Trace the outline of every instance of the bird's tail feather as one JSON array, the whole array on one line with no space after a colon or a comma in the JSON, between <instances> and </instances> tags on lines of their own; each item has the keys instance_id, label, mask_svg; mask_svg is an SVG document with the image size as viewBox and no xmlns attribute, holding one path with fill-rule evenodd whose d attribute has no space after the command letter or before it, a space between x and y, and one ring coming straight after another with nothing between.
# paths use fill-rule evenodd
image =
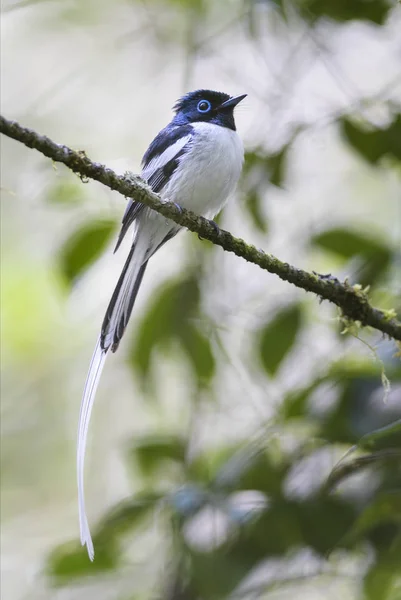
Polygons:
<instances>
[{"instance_id":1,"label":"bird's tail feather","mask_svg":"<svg viewBox=\"0 0 401 600\"><path fill-rule=\"evenodd\" d=\"M79 417L77 455L77 471L80 531L81 543L87 547L89 557L92 561L94 557L94 549L86 514L84 491L84 466L88 427L96 392L109 349L116 350L127 324L147 265L146 250L142 251L137 246L133 246L129 254L107 310L103 324L101 333L93 354L84 390Z\"/></svg>"},{"instance_id":2,"label":"bird's tail feather","mask_svg":"<svg viewBox=\"0 0 401 600\"><path fill-rule=\"evenodd\" d=\"M78 491L79 511L80 533L81 544L87 546L88 555L92 561L94 557L94 549L89 527L85 508L84 485L84 465L87 436L90 418L97 388L107 355L107 350L102 350L99 338L93 354L85 385L80 411L78 430L77 461L77 473Z\"/></svg>"},{"instance_id":3,"label":"bird's tail feather","mask_svg":"<svg viewBox=\"0 0 401 600\"><path fill-rule=\"evenodd\" d=\"M129 320L132 310L147 264L148 259L144 261L146 252L141 250L136 244L131 249L111 299L103 322L101 334L101 345L103 349L108 349L111 345L113 353L117 348Z\"/></svg>"}]
</instances>

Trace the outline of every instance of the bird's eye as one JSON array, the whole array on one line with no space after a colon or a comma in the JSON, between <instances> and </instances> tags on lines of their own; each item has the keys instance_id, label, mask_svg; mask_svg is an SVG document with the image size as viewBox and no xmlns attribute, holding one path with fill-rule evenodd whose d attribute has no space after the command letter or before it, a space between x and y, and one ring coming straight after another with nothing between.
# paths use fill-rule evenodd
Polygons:
<instances>
[{"instance_id":1,"label":"bird's eye","mask_svg":"<svg viewBox=\"0 0 401 600\"><path fill-rule=\"evenodd\" d=\"M198 103L197 108L198 112L202 113L206 113L210 111L211 107L211 103L207 100L202 100Z\"/></svg>"}]
</instances>

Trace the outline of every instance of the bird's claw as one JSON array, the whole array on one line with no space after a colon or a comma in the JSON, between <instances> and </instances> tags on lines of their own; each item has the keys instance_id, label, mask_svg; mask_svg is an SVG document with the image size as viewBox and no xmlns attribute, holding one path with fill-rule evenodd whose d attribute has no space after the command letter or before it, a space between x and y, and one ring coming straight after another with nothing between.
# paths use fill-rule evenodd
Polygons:
<instances>
[{"instance_id":1,"label":"bird's claw","mask_svg":"<svg viewBox=\"0 0 401 600\"><path fill-rule=\"evenodd\" d=\"M330 273L326 274L321 274L314 271L313 270L313 274L319 277L320 279L325 280L329 280L333 282L337 283L339 282L338 278L337 278Z\"/></svg>"},{"instance_id":2,"label":"bird's claw","mask_svg":"<svg viewBox=\"0 0 401 600\"><path fill-rule=\"evenodd\" d=\"M220 236L221 232L221 231L218 225L212 220L208 220L207 222L211 225L212 225L213 228L218 237ZM198 233L198 238L202 241L204 238L199 234Z\"/></svg>"},{"instance_id":3,"label":"bird's claw","mask_svg":"<svg viewBox=\"0 0 401 600\"><path fill-rule=\"evenodd\" d=\"M212 226L214 229L217 236L220 236L221 232L220 228L219 227L215 221L211 220L209 222Z\"/></svg>"}]
</instances>

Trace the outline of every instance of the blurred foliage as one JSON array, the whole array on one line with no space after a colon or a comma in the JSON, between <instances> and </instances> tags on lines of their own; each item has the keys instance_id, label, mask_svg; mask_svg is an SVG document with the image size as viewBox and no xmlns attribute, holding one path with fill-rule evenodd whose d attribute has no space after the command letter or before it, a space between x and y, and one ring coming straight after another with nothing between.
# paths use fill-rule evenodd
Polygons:
<instances>
[{"instance_id":1,"label":"blurred foliage","mask_svg":"<svg viewBox=\"0 0 401 600\"><path fill-rule=\"evenodd\" d=\"M58 258L61 272L69 283L73 283L93 262L97 258L101 255L110 240L112 235L116 228L116 223L111 221L104 221L102 222L91 222L86 225L80 225L79 229L70 237L60 249Z\"/></svg>"},{"instance_id":2,"label":"blurred foliage","mask_svg":"<svg viewBox=\"0 0 401 600\"><path fill-rule=\"evenodd\" d=\"M63 177L52 186L47 194L46 199L49 204L62 205L70 206L72 204L78 204L83 201L84 197L82 186L80 181L68 179Z\"/></svg>"},{"instance_id":3,"label":"blurred foliage","mask_svg":"<svg viewBox=\"0 0 401 600\"><path fill-rule=\"evenodd\" d=\"M396 249L389 246L387 241L374 239L369 235L348 229L333 228L311 237L311 244L332 253L353 265L353 271L357 271L356 279L358 283L365 287L374 285L384 279L389 268L396 254Z\"/></svg>"},{"instance_id":4,"label":"blurred foliage","mask_svg":"<svg viewBox=\"0 0 401 600\"><path fill-rule=\"evenodd\" d=\"M340 349L332 358L322 349L314 327L320 312L316 299L280 297L276 313L254 311L255 326L244 332L244 347L241 343L241 366L261 392L267 406L275 403L273 417L242 436L220 435L212 444L198 444L196 427L190 423L203 399L223 398L225 408L231 401L224 344L215 343L220 323L214 323L207 312L208 286L197 258L181 274L156 288L128 346L127 364L149 398L157 405L162 366L175 362L188 387L188 415L180 412L171 419L129 440L126 449L127 474L132 480L132 493L103 515L94 529L95 560L92 564L77 540L58 546L47 559L47 573L56 586L75 585L92 576L101 582L127 568L127 556L133 545L142 551L142 540L155 529L155 515L159 525L157 550L164 554L166 567L145 598L154 597L157 585L162 600L209 600L270 598L270 592L294 583L287 595L297 597L297 576L311 581L316 573L336 579L351 578L355 585L356 600L399 600L401 587L401 363L392 342L384 339L376 349L377 338L363 331L368 347L355 339L351 350L346 336L333 336ZM255 48L261 48L257 35L262 22L261 7L273 12L272 22L285 39L302 29L313 35L323 23L346 31L352 21L379 27L388 20L393 3L383 0L249 0L218 4L210 0L157 0L146 3L146 21L170 62L169 46L188 38L191 51L185 52L189 64L198 41L196 28L205 30L211 20L215 37L223 36L228 23L246 29ZM370 287L369 294L383 294L389 307L400 305L393 276L400 253L388 232L365 231L363 225L326 223L323 229L305 239L305 249L313 249L314 260L321 250L328 268L345 270L353 282ZM267 196L290 186L294 165L292 152L306 128L295 121L282 141L270 148L268 141L247 151L239 195L255 234L268 249L271 217L267 207ZM393 118L383 127L373 126L354 109L334 116L335 130L341 132L343 155L356 153L368 167L396 173L401 159L401 116L390 102L383 102ZM38 286L47 290L46 278L33 268L20 280L10 276L4 295L7 311L6 344L11 348L25 343L34 348L52 308L41 302ZM99 258L114 236L117 224L109 220L82 222L56 253L55 270L71 287ZM82 197L80 182L64 177L47 193L47 210L76 210ZM107 2L53 0L52 11L58 8L71 24L99 19ZM252 403L251 384L243 385L238 368L234 365L229 374L245 408ZM307 550L319 564L318 569L292 567L293 557ZM31 332L24 310L23 297L27 295L37 319ZM9 10L42 4L39 0L23 0L8 6ZM326 319L325 327L333 334L339 321ZM304 368L309 354L317 357L312 369ZM214 274L214 263L207 252L208 269ZM213 47L212 40L207 37L202 52ZM10 323L18 323L17 331L10 332ZM144 4L131 0L130 8ZM109 597L129 600L118 593ZM207 402L213 416L214 402ZM318 354L310 351L316 342Z\"/></svg>"},{"instance_id":5,"label":"blurred foliage","mask_svg":"<svg viewBox=\"0 0 401 600\"><path fill-rule=\"evenodd\" d=\"M146 523L146 518L156 511L171 529L174 551L180 559L178 571L174 574L188 598L227 599L254 569L268 559L286 558L302 547L307 547L330 565L330 556L336 549L352 554L366 551L367 544L377 557L363 573L364 598L394 599L395 586L401 575L398 553L401 533L401 403L394 405L392 411L383 411L382 400L371 403L376 392L381 389L379 364L366 360L353 364L343 361L326 366L328 371L303 388L290 392L284 400L279 414L280 432L278 436L267 433L254 442L230 446L224 445L217 450L200 452L191 459L186 450L191 441L182 436L151 434L133 441L129 454L147 481L147 491L123 502L103 518L95 533L96 570L117 568L124 561L121 542L127 535L138 536ZM267 372L272 376L294 342L297 331L307 325L302 321L300 305L294 305L276 314L263 330L260 357L274 352L272 341L276 340L278 351L276 361L267 364ZM56 550L49 560L49 571L58 584L93 572L84 550L66 546ZM206 510L217 511L225 521L224 533L216 538L211 533L206 545L198 546L197 535L205 524L198 523L190 536L187 531ZM343 458L326 477L321 473L318 485L309 483L305 464L316 461L321 451ZM376 485L347 489L346 483L361 472ZM401 387L401 365L397 362L387 368L393 385ZM316 412L315 407L323 405L328 386L335 395L327 409ZM362 409L368 434L362 431L357 419ZM384 427L372 432L370 423L383 423ZM353 453L344 455L344 448L354 443ZM250 495L252 502L241 500L241 492ZM171 482L167 493L162 482L167 478ZM174 473L166 467L173 462L176 467ZM184 278L182 290L189 283ZM182 288L176 284L170 289Z\"/></svg>"},{"instance_id":6,"label":"blurred foliage","mask_svg":"<svg viewBox=\"0 0 401 600\"><path fill-rule=\"evenodd\" d=\"M366 160L370 163L376 165L384 156L391 156L399 165L401 162L401 114L397 114L394 120L388 127L381 129L368 129L352 122L348 119L341 119L342 131L346 139L353 148Z\"/></svg>"},{"instance_id":7,"label":"blurred foliage","mask_svg":"<svg viewBox=\"0 0 401 600\"><path fill-rule=\"evenodd\" d=\"M246 198L245 207L252 221L254 226L264 234L268 233L268 222L263 210L267 193L271 184L277 187L284 187L285 179L287 155L291 144L285 144L278 152L267 155L262 149L245 152L245 162L243 170L243 175L241 179L241 189L244 196Z\"/></svg>"},{"instance_id":8,"label":"blurred foliage","mask_svg":"<svg viewBox=\"0 0 401 600\"><path fill-rule=\"evenodd\" d=\"M141 325L131 354L133 364L143 378L151 378L151 361L154 350L159 347L168 350L172 342L178 342L182 347L196 374L199 384L208 383L215 373L215 362L209 341L199 328L194 321L199 309L199 283L193 272L183 280L169 283L157 293Z\"/></svg>"},{"instance_id":9,"label":"blurred foliage","mask_svg":"<svg viewBox=\"0 0 401 600\"><path fill-rule=\"evenodd\" d=\"M359 583L358 598L369 600L396 600L401 578L401 366L389 341L387 355L365 359L357 354L323 362L307 382L282 392L273 427L265 428L251 441L225 442L191 453L191 431L152 431L131 441L126 457L135 481L140 474L143 490L122 502L103 517L94 534L96 554L94 565L89 563L85 550L69 544L56 549L48 559L48 572L58 586L83 576L118 569L124 564L124 542L144 534L156 512L163 523L163 531L170 531L169 555L174 557L166 581L162 582L162 599L214 600L247 597L248 580L267 560L286 561L303 548L312 551L334 578L345 576L335 557L339 550L347 560L359 557L361 565L354 577ZM215 396L223 358L210 333L211 325L206 314L202 314L204 286L198 265L194 265L179 277L159 287L148 304L128 354L128 363L153 397L161 360L174 358L192 373L195 398L201 392ZM309 246L323 251L336 267L350 269L352 279L373 292L389 285L389 278L398 253L387 237L344 226L330 226L309 238ZM266 382L279 380L292 359L302 355L301 341L310 328L305 300L298 300L261 320L252 335L253 360L261 365ZM251 222L258 234L267 237L270 229L265 208L266 195L271 187L284 188L292 164L290 151L302 129L296 125L291 139L272 152L261 146L247 152L240 190ZM374 129L348 117L337 117L345 144L369 164L390 168L382 159L390 156L393 166L401 157L401 122L398 114L388 126ZM74 281L100 254L115 229L112 223L97 223L79 229L60 251L59 266L69 281ZM388 2L373 0L355 1L306 0L293 5L313 27L321 17L337 21L362 20L384 23L390 7ZM173 2L180 10L208 11L207 3ZM268 597L272 582L261 574L257 598ZM272 581L282 587L294 577L287 569L288 576L278 575ZM217 516L223 527L206 533ZM271 2L287 18L284 2ZM250 11L258 3L248 3Z\"/></svg>"},{"instance_id":10,"label":"blurred foliage","mask_svg":"<svg viewBox=\"0 0 401 600\"><path fill-rule=\"evenodd\" d=\"M298 3L304 11L315 17L328 17L337 21L342 22L350 20L364 20L371 21L377 24L383 24L392 5L385 0L353 0L350 2L347 0L340 0L336 1L330 0L302 0Z\"/></svg>"},{"instance_id":11,"label":"blurred foliage","mask_svg":"<svg viewBox=\"0 0 401 600\"><path fill-rule=\"evenodd\" d=\"M266 326L261 332L260 351L263 367L270 376L275 376L279 366L294 344L298 333L302 326L302 313L300 305L294 305L279 312Z\"/></svg>"}]
</instances>

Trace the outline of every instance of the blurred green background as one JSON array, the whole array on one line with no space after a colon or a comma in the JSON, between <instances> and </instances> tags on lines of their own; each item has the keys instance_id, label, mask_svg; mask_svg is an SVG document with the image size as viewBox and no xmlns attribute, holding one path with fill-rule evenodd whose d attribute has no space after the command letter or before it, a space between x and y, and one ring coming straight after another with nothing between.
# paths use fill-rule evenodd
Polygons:
<instances>
[{"instance_id":1,"label":"blurred green background","mask_svg":"<svg viewBox=\"0 0 401 600\"><path fill-rule=\"evenodd\" d=\"M346 328L335 308L187 232L176 237L150 263L129 327L117 354L109 359L100 384L91 425L86 472L87 504L97 554L93 565L79 545L75 466L76 425L86 372L104 312L129 247L129 239L116 256L112 252L126 200L95 182L83 184L77 176L17 143L1 137L1 265L2 595L3 599L196 600L317 599L397 600L401 599L401 367L396 345L378 332ZM173 101L188 90L204 87L249 96L237 111L237 127L246 147L246 163L237 196L218 219L222 227L292 264L368 286L373 304L401 311L401 4L384 0L229 0L2 0L2 113L117 170L139 172L141 156L154 135L170 120Z\"/></svg>"}]
</instances>

